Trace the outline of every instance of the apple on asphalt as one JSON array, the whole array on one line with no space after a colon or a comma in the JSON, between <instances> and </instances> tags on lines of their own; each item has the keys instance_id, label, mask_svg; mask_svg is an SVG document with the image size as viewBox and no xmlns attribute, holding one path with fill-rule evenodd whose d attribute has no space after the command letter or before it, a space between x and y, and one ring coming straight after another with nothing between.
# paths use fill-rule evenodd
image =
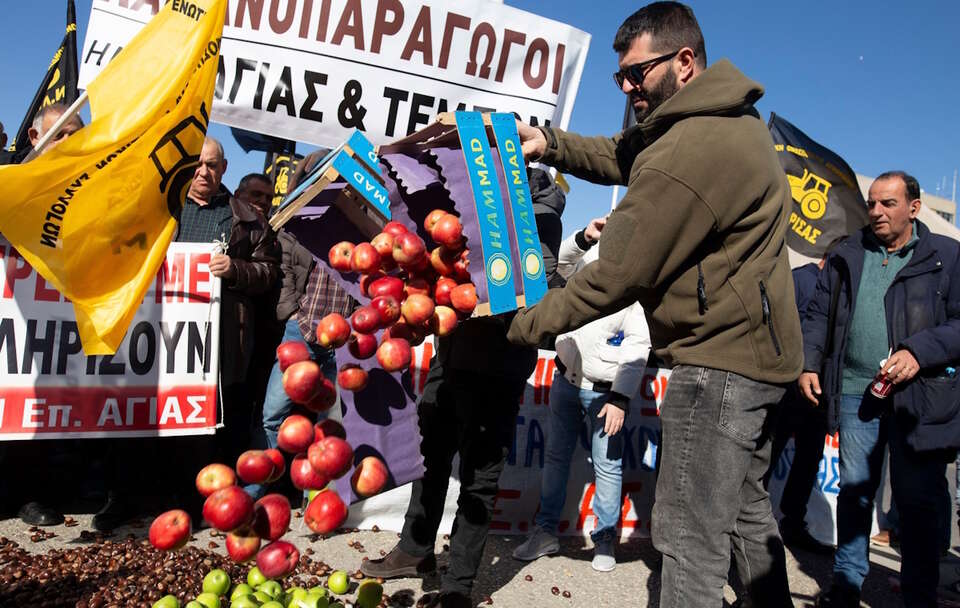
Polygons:
<instances>
[{"instance_id":1,"label":"apple on asphalt","mask_svg":"<svg viewBox=\"0 0 960 608\"><path fill-rule=\"evenodd\" d=\"M184 510L174 509L158 515L151 524L148 535L151 545L162 551L177 549L185 545L191 535L191 522L190 517Z\"/></svg>"},{"instance_id":2,"label":"apple on asphalt","mask_svg":"<svg viewBox=\"0 0 960 608\"><path fill-rule=\"evenodd\" d=\"M218 568L210 571L206 574L202 582L202 591L211 593L219 597L227 594L231 584L230 576L223 570Z\"/></svg>"},{"instance_id":3,"label":"apple on asphalt","mask_svg":"<svg viewBox=\"0 0 960 608\"><path fill-rule=\"evenodd\" d=\"M341 526L346 519L348 512L347 507L335 490L329 489L318 494L308 503L303 515L304 522L314 533L325 535L332 532Z\"/></svg>"},{"instance_id":4,"label":"apple on asphalt","mask_svg":"<svg viewBox=\"0 0 960 608\"><path fill-rule=\"evenodd\" d=\"M248 572L247 579L247 584L255 589L268 580L268 579L260 570L256 565Z\"/></svg>"},{"instance_id":5,"label":"apple on asphalt","mask_svg":"<svg viewBox=\"0 0 960 608\"><path fill-rule=\"evenodd\" d=\"M287 541L277 540L262 548L257 555L256 563L263 575L270 579L280 578L292 572L296 567L299 561L300 555L296 547Z\"/></svg>"}]
</instances>

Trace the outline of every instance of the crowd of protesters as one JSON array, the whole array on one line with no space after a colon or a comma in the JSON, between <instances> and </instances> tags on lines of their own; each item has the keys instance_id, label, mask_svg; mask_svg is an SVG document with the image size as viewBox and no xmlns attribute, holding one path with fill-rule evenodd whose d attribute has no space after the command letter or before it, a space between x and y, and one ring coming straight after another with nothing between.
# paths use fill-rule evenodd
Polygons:
<instances>
[{"instance_id":1,"label":"crowd of protesters","mask_svg":"<svg viewBox=\"0 0 960 608\"><path fill-rule=\"evenodd\" d=\"M960 444L956 366L960 358L960 243L932 233L917 217L921 205L918 181L902 170L883 173L868 190L869 225L830 246L823 260L791 271L784 239L792 198L768 131L754 106L764 90L725 59L708 66L705 42L691 8L672 2L656 2L637 11L620 26L613 45L619 62L615 83L628 96L638 123L615 137L585 137L548 127L519 126L525 157L596 183L628 185L617 209L561 241L564 195L544 170L530 169L530 184L550 287L542 302L515 314L471 319L439 342L418 407L425 475L414 483L399 543L383 558L363 562L362 571L373 578L422 576L437 569L434 548L455 456L459 456L460 493L447 567L433 606L469 606L522 395L541 346L555 347L557 374L551 389L547 454L534 529L512 554L518 560L534 560L560 551L557 528L577 437L586 419L596 480L593 568L601 572L615 569L622 488L623 422L650 354L672 369L663 405L652 535L662 559L660 606L681 608L720 607L732 560L739 606L792 606L783 547L834 555L834 582L818 599L819 606L857 606L867 571L871 519L887 447L901 542L903 604L935 607L941 554L949 546L950 516L945 473ZM137 514L131 461L174 453L169 496L200 519L191 476L206 461L234 462L243 449L276 447L279 424L297 407L284 394L274 349L281 341L304 341L328 378L335 380L335 356L317 344L315 325L327 313L349 314L357 304L291 233L268 226L274 185L265 174L246 175L232 194L222 181L228 163L220 143L208 137L181 212L176 241L221 244L209 270L222 281L220 381L224 425L215 437L172 438L172 450L112 439L87 465L102 481L95 528L113 529ZM840 468L836 549L815 539L806 528L806 507L822 459L825 434L839 432ZM6 507L32 526L62 523L62 507L49 485L25 477L6 480ZM26 442L4 445L4 460L32 461L34 470L58 471L87 449L82 442L59 442L53 450ZM766 488L774 463L791 435L797 448L776 521ZM66 109L53 104L37 115L29 136L34 144ZM290 184L291 191L322 155L315 153L302 161ZM78 117L61 130L56 141L83 127ZM893 385L887 397L876 384ZM257 498L266 488L246 487Z\"/></svg>"}]
</instances>

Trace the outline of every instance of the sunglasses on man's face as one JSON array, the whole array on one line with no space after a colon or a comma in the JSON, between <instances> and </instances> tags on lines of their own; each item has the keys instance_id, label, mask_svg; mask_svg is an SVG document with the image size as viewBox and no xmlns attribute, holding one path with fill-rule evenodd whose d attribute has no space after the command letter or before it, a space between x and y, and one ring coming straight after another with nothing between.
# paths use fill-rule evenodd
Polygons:
<instances>
[{"instance_id":1,"label":"sunglasses on man's face","mask_svg":"<svg viewBox=\"0 0 960 608\"><path fill-rule=\"evenodd\" d=\"M630 65L614 73L613 76L618 88L622 89L625 80L631 84L634 88L640 88L646 76L655 66L676 56L680 52L679 50L674 52L656 57L646 61Z\"/></svg>"}]
</instances>

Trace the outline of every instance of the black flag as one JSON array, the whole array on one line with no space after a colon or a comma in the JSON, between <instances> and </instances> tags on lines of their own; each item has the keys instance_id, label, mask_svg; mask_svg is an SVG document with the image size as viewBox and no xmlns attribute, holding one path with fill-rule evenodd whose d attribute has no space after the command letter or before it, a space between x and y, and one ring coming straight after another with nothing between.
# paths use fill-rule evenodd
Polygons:
<instances>
[{"instance_id":1,"label":"black flag","mask_svg":"<svg viewBox=\"0 0 960 608\"><path fill-rule=\"evenodd\" d=\"M53 58L17 133L16 137L8 149L15 159L20 160L32 149L29 139L28 132L37 113L44 106L59 102L71 105L77 98L78 67L76 42L77 34L74 0L67 0L67 18L65 35Z\"/></svg>"},{"instance_id":2,"label":"black flag","mask_svg":"<svg viewBox=\"0 0 960 608\"><path fill-rule=\"evenodd\" d=\"M780 162L787 175L793 202L787 239L787 246L804 256L820 258L829 244L838 237L851 234L867 223L866 206L854 172L840 156L814 141L793 125L775 114L771 114L769 127Z\"/></svg>"}]
</instances>

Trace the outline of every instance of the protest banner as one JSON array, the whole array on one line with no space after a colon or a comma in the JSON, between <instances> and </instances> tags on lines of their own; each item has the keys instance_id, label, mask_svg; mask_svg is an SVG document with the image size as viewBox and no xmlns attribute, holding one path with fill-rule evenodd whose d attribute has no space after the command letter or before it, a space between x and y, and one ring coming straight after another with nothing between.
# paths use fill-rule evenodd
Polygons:
<instances>
[{"instance_id":1,"label":"protest banner","mask_svg":"<svg viewBox=\"0 0 960 608\"><path fill-rule=\"evenodd\" d=\"M568 25L486 0L437 6L422 0L284 0L230 0L224 27L216 93L211 118L218 123L333 148L358 128L376 145L409 134L424 126L438 113L459 110L514 112L530 124L568 125L591 36ZM158 9L161 1L94 0L81 55L80 86L84 88ZM175 11L189 11L192 3L187 0L171 0Z\"/></svg>"},{"instance_id":2,"label":"protest banner","mask_svg":"<svg viewBox=\"0 0 960 608\"><path fill-rule=\"evenodd\" d=\"M73 305L41 277L8 242L0 238L0 258L4 271L0 280L0 370L0 440L159 436L213 433L216 425L220 291L220 282L207 269L213 245L173 243L115 355L83 355Z\"/></svg>"}]
</instances>

